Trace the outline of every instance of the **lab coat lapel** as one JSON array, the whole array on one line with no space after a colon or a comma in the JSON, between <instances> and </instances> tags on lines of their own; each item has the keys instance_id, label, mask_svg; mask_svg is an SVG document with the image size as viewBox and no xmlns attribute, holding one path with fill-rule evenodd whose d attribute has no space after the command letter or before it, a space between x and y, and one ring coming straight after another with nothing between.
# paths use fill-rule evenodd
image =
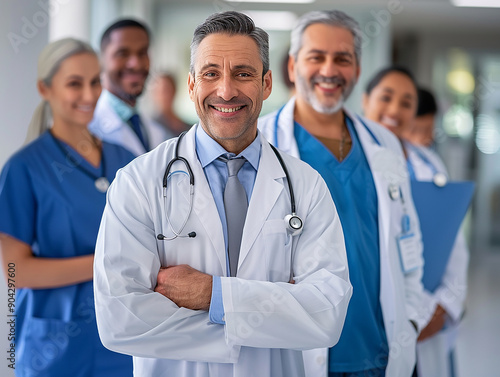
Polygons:
<instances>
[{"instance_id":1,"label":"lab coat lapel","mask_svg":"<svg viewBox=\"0 0 500 377\"><path fill-rule=\"evenodd\" d=\"M144 147L129 125L120 118L105 99L106 98L101 97L97 104L93 121L100 124L95 130L96 136L109 142L124 146L127 149L137 156L145 153L146 151ZM94 127L91 125L89 130L94 131Z\"/></svg>"},{"instance_id":2,"label":"lab coat lapel","mask_svg":"<svg viewBox=\"0 0 500 377\"><path fill-rule=\"evenodd\" d=\"M377 167L377 162L382 154L386 152L386 148L378 144L378 143L368 131L365 126L361 122L358 117L346 111L347 115L352 119L361 144L371 170L376 189L378 202L379 234L380 251L381 255L386 249L387 251L390 225L390 214L388 209L390 208L388 189L388 182L383 176L383 170Z\"/></svg>"},{"instance_id":3,"label":"lab coat lapel","mask_svg":"<svg viewBox=\"0 0 500 377\"><path fill-rule=\"evenodd\" d=\"M241 243L238 268L241 266L248 254L261 231L283 188L283 183L276 181L286 176L269 144L263 135L258 134L261 138L262 148L259 166L248 210Z\"/></svg>"},{"instance_id":4,"label":"lab coat lapel","mask_svg":"<svg viewBox=\"0 0 500 377\"><path fill-rule=\"evenodd\" d=\"M190 129L181 142L179 151L179 155L184 156L189 162L195 178L193 207L193 211L198 217L202 225L205 229L205 233L210 240L221 264L222 271L226 271L226 252L222 226L216 205L210 188L202 167L196 155L195 142L196 125ZM185 194L190 195L187 191Z\"/></svg>"}]
</instances>

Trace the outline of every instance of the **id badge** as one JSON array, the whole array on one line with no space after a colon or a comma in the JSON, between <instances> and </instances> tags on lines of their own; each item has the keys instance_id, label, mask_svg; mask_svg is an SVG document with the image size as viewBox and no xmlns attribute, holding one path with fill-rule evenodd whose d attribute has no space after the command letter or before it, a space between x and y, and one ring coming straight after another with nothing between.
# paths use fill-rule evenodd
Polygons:
<instances>
[{"instance_id":1,"label":"id badge","mask_svg":"<svg viewBox=\"0 0 500 377\"><path fill-rule=\"evenodd\" d=\"M410 231L411 226L409 217L406 213L402 218L401 227L402 225L402 234L397 237L397 241L400 257L401 265L404 273L406 274L420 267L421 261L419 250L419 245L416 240L415 234Z\"/></svg>"},{"instance_id":2,"label":"id badge","mask_svg":"<svg viewBox=\"0 0 500 377\"><path fill-rule=\"evenodd\" d=\"M419 253L419 246L417 242L414 233L406 233L408 234L403 234L397 237L397 240L402 268L405 274L409 273L421 266L421 259Z\"/></svg>"}]
</instances>

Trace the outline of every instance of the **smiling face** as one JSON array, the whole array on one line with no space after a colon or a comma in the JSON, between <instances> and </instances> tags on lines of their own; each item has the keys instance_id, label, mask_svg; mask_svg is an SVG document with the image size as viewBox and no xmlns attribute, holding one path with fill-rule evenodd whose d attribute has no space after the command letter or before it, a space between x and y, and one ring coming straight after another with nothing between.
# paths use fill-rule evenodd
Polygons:
<instances>
[{"instance_id":1,"label":"smiling face","mask_svg":"<svg viewBox=\"0 0 500 377\"><path fill-rule=\"evenodd\" d=\"M289 73L291 81L295 83L297 100L301 105L305 104L322 114L332 114L341 110L344 102L350 94L359 77L360 69L355 57L354 46L354 38L351 32L345 28L321 24L314 24L306 28L302 37L302 46L296 59L292 56L289 61Z\"/></svg>"},{"instance_id":2,"label":"smiling face","mask_svg":"<svg viewBox=\"0 0 500 377\"><path fill-rule=\"evenodd\" d=\"M202 40L197 49L194 62L194 76L189 74L188 85L190 97L194 103L201 125L208 134L228 151L237 154L242 151L255 139L257 132L257 122L262 106L263 100L267 99L271 92L272 85L271 70L262 77L263 67L256 42L250 37L243 35L233 35L216 33L209 35Z\"/></svg>"},{"instance_id":3,"label":"smiling face","mask_svg":"<svg viewBox=\"0 0 500 377\"><path fill-rule=\"evenodd\" d=\"M111 31L109 42L102 53L103 57L103 64L104 82L106 89L129 104L135 105L136 99L143 93L145 82L148 76L150 63L148 54L149 44L149 39L146 31L138 27L125 27Z\"/></svg>"},{"instance_id":4,"label":"smiling face","mask_svg":"<svg viewBox=\"0 0 500 377\"><path fill-rule=\"evenodd\" d=\"M410 128L415 118L418 103L417 90L413 82L409 77L402 73L395 71L387 74L372 90L370 94L365 94L363 100L363 105L364 113L366 117L381 124L387 128L400 138L401 138L404 130Z\"/></svg>"},{"instance_id":5,"label":"smiling face","mask_svg":"<svg viewBox=\"0 0 500 377\"><path fill-rule=\"evenodd\" d=\"M95 107L98 99L101 93L100 72L99 62L95 55L88 53L83 53L71 56L63 61L52 79L50 86L45 85L42 81L38 83L39 91L43 98L49 102L51 108L54 121L54 127L58 127L62 125L67 125L81 127L87 127L88 123L92 120Z\"/></svg>"}]
</instances>

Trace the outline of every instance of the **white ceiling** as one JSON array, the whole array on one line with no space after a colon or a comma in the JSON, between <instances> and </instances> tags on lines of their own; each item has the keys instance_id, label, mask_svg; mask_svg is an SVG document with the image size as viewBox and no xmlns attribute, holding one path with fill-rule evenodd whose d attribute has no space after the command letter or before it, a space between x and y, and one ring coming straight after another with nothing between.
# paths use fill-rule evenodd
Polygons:
<instances>
[{"instance_id":1,"label":"white ceiling","mask_svg":"<svg viewBox=\"0 0 500 377\"><path fill-rule=\"evenodd\" d=\"M408 31L418 33L440 32L445 33L469 33L478 34L491 33L491 37L500 37L500 8L474 8L456 7L448 0L333 0L317 0L310 4L247 3L231 3L221 0L168 0L157 0L158 2L187 7L200 6L210 7L215 11L223 9L248 10L290 10L300 14L312 10L330 9L335 8L343 10L356 12L363 11L368 13L383 10L389 10L393 7L398 6L399 14L391 14L393 30L399 32Z\"/></svg>"}]
</instances>

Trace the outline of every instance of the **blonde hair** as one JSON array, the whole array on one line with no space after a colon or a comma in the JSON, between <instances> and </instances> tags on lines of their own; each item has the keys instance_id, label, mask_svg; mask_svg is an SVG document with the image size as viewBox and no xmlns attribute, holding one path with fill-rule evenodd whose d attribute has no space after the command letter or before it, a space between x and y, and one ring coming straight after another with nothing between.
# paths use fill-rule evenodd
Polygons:
<instances>
[{"instance_id":1,"label":"blonde hair","mask_svg":"<svg viewBox=\"0 0 500 377\"><path fill-rule=\"evenodd\" d=\"M53 42L44 47L38 58L37 73L37 80L50 87L52 83L52 79L59 69L63 61L71 56L83 53L89 53L96 55L95 51L88 43L72 38L64 38ZM25 141L25 145L35 139L48 129L49 129L52 117L50 107L47 101L42 100L40 104L36 107L29 125Z\"/></svg>"}]
</instances>

